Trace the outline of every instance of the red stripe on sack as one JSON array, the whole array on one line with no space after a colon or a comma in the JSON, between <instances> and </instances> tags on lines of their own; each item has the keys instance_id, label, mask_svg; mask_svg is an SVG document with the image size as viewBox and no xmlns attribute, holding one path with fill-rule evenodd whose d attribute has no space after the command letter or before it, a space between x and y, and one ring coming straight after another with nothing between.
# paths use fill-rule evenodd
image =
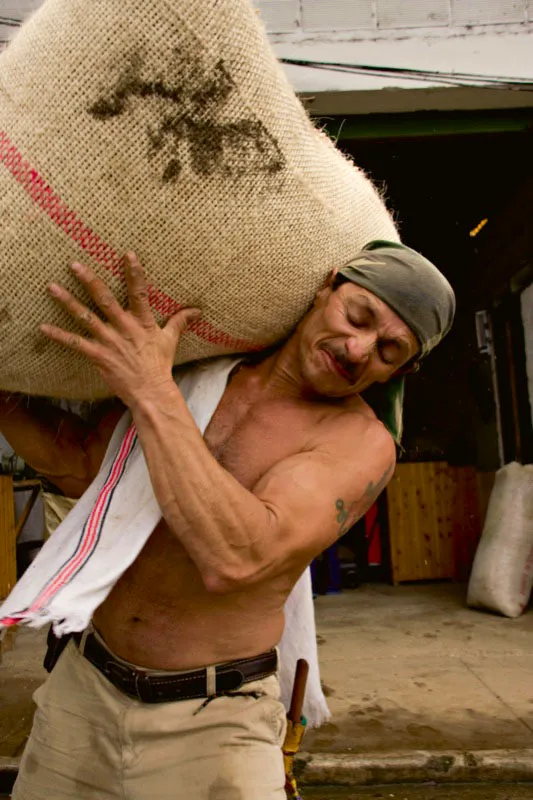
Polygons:
<instances>
[{"instance_id":1,"label":"red stripe on sack","mask_svg":"<svg viewBox=\"0 0 533 800\"><path fill-rule=\"evenodd\" d=\"M101 490L86 524L86 532L75 554L54 579L36 599L28 611L33 613L44 606L48 601L69 579L79 566L91 553L95 549L104 509L107 503L109 496L117 484L123 466L132 449L132 443L136 435L136 428L132 424L124 437L119 453L114 462L110 475Z\"/></svg>"},{"instance_id":2,"label":"red stripe on sack","mask_svg":"<svg viewBox=\"0 0 533 800\"><path fill-rule=\"evenodd\" d=\"M31 199L50 219L92 259L101 265L116 278L124 280L119 254L84 223L61 199L22 155L12 143L6 133L0 130L0 160ZM219 345L235 351L245 351L258 350L262 346L243 338L235 338L225 332L218 329L206 320L199 320L190 326L190 330L197 336L209 343ZM184 306L150 284L148 288L148 296L151 307L167 318L178 311Z\"/></svg>"}]
</instances>

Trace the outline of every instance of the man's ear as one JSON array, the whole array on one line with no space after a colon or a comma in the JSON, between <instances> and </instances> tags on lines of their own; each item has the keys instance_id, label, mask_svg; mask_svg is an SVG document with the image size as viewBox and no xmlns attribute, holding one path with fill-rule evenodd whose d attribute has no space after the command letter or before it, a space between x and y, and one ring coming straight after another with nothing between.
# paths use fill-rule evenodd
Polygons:
<instances>
[{"instance_id":1,"label":"man's ear","mask_svg":"<svg viewBox=\"0 0 533 800\"><path fill-rule=\"evenodd\" d=\"M324 286L324 288L332 288L335 282L335 280L338 274L338 268L334 268L326 279Z\"/></svg>"},{"instance_id":2,"label":"man's ear","mask_svg":"<svg viewBox=\"0 0 533 800\"><path fill-rule=\"evenodd\" d=\"M416 373L420 370L421 364L418 359L414 358L401 367L394 373L393 377L398 377Z\"/></svg>"},{"instance_id":3,"label":"man's ear","mask_svg":"<svg viewBox=\"0 0 533 800\"><path fill-rule=\"evenodd\" d=\"M314 299L314 303L321 298L321 297L328 289L332 291L335 280L338 273L338 269L334 268L329 274L317 292Z\"/></svg>"}]
</instances>

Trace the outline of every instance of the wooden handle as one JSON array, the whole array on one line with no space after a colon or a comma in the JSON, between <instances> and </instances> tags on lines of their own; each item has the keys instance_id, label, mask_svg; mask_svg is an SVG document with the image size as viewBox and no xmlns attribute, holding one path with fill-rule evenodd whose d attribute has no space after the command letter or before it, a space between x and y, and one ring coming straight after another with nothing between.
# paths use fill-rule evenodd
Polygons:
<instances>
[{"instance_id":1,"label":"wooden handle","mask_svg":"<svg viewBox=\"0 0 533 800\"><path fill-rule=\"evenodd\" d=\"M300 722L303 706L309 669L308 661L303 659L299 659L296 666L295 676L293 689L289 711L287 716L289 720L296 723Z\"/></svg>"}]
</instances>

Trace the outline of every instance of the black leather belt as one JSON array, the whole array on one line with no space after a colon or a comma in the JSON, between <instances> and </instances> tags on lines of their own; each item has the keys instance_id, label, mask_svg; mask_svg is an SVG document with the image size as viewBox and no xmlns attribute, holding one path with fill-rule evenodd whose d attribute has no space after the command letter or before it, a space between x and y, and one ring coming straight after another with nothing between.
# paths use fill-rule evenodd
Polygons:
<instances>
[{"instance_id":1,"label":"black leather belt","mask_svg":"<svg viewBox=\"0 0 533 800\"><path fill-rule=\"evenodd\" d=\"M96 637L93 633L89 633L85 640L83 655L90 662L122 693L146 703L158 703L208 697L207 672L205 668L185 672L156 674L148 670L135 669L117 660L114 656ZM258 656L222 664L215 668L215 681L214 694L219 695L236 691L245 683L261 679L275 673L277 669L277 652L272 650ZM82 639L82 633L76 633L71 637L78 647Z\"/></svg>"}]
</instances>

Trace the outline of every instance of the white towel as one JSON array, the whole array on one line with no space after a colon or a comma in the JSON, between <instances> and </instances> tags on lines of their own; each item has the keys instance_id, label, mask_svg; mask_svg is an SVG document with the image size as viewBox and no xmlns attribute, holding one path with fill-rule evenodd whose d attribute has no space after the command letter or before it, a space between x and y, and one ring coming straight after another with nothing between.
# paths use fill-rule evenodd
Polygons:
<instances>
[{"instance_id":1,"label":"white towel","mask_svg":"<svg viewBox=\"0 0 533 800\"><path fill-rule=\"evenodd\" d=\"M144 455L130 413L126 412L115 429L98 475L70 513L58 527L0 608L0 626L22 623L37 627L52 623L57 635L83 630L87 627L96 608L103 602L116 582L137 557L161 518L161 512L153 491ZM297 658L304 658L309 662L310 670L304 713L310 726L318 726L330 716L320 683L314 615L309 570L305 571L287 601L285 630L280 646L282 700L288 707ZM226 388L229 373L239 359L220 358L179 371L175 379L200 430L204 432Z\"/></svg>"}]
</instances>

